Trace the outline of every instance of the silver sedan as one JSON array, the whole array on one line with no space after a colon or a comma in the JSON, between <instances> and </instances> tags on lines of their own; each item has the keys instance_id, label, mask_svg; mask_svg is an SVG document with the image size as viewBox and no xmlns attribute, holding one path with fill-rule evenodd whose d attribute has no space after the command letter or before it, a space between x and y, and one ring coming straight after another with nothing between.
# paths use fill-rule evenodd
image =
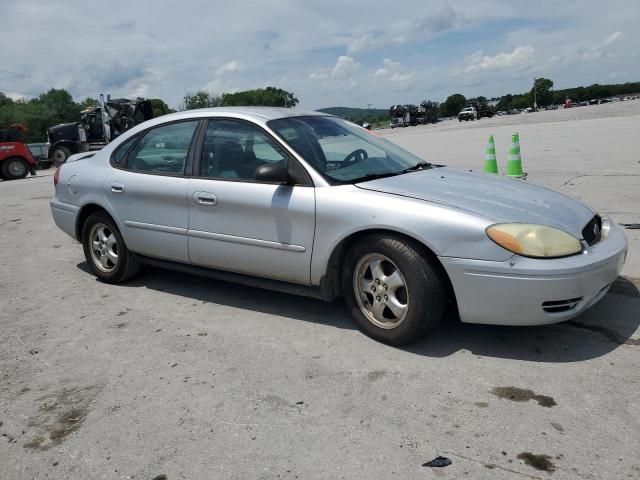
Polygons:
<instances>
[{"instance_id":1,"label":"silver sedan","mask_svg":"<svg viewBox=\"0 0 640 480\"><path fill-rule=\"evenodd\" d=\"M430 164L367 130L330 115L271 108L232 108L195 110L164 116L133 128L99 152L75 155L55 173L56 194L50 205L56 225L81 243L90 269L102 282L125 282L139 271L140 264L153 264L230 281L333 300L343 296L358 326L371 337L392 345L402 345L422 337L439 323L446 306L456 307L462 322L510 325L531 325L558 322L574 317L602 298L624 265L628 243L620 227L582 203L555 192L521 181Z\"/></svg>"}]
</instances>

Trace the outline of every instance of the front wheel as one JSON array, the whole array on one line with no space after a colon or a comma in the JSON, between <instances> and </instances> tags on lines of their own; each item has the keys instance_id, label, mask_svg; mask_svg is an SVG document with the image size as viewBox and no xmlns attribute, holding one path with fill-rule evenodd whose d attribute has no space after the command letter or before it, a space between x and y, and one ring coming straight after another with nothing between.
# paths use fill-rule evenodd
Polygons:
<instances>
[{"instance_id":1,"label":"front wheel","mask_svg":"<svg viewBox=\"0 0 640 480\"><path fill-rule=\"evenodd\" d=\"M343 273L343 289L347 304L358 327L369 336L384 343L396 346L402 346L421 338L438 325L443 314L444 306L444 289L443 284L431 258L419 244L404 239L380 235L375 235L366 238L351 248L347 255Z\"/></svg>"},{"instance_id":2,"label":"front wheel","mask_svg":"<svg viewBox=\"0 0 640 480\"><path fill-rule=\"evenodd\" d=\"M136 256L128 250L117 227L111 218L105 212L96 212L88 217L83 227L82 240L86 260L91 270L98 279L107 283L121 283L134 276L139 270L139 262Z\"/></svg>"},{"instance_id":3,"label":"front wheel","mask_svg":"<svg viewBox=\"0 0 640 480\"><path fill-rule=\"evenodd\" d=\"M23 178L27 176L29 170L29 166L24 159L18 157L14 157L6 160L2 163L2 175L4 179L9 180L14 180Z\"/></svg>"}]
</instances>

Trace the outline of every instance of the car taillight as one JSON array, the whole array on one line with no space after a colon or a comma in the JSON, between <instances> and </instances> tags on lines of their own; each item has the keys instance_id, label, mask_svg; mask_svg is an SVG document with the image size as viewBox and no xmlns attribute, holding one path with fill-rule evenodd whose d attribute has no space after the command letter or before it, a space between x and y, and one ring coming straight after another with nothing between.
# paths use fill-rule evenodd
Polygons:
<instances>
[{"instance_id":1,"label":"car taillight","mask_svg":"<svg viewBox=\"0 0 640 480\"><path fill-rule=\"evenodd\" d=\"M61 165L57 167L53 177L54 185L56 187L59 181L60 172L62 165Z\"/></svg>"}]
</instances>

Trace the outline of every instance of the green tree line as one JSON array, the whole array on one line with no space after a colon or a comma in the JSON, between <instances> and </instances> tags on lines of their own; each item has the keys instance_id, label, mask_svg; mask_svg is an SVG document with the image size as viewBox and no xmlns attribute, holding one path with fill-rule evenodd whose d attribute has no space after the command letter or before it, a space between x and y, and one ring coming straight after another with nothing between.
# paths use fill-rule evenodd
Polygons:
<instances>
[{"instance_id":1,"label":"green tree line","mask_svg":"<svg viewBox=\"0 0 640 480\"><path fill-rule=\"evenodd\" d=\"M640 82L629 82L622 84L596 84L558 90L553 89L554 84L552 80L545 78L537 78L530 91L518 94L507 94L501 97L496 105L496 110L524 109L534 106L534 100L540 108L552 105L560 105L568 98L575 102L579 102L616 96L621 96L640 93ZM441 104L439 113L443 117L456 116L465 105L472 102L476 102L482 105L487 105L486 97L467 98L459 92L450 96Z\"/></svg>"},{"instance_id":2,"label":"green tree line","mask_svg":"<svg viewBox=\"0 0 640 480\"><path fill-rule=\"evenodd\" d=\"M293 93L274 87L261 88L233 93L224 93L219 96L211 94L205 91L200 91L191 94L187 94L184 99L184 110L200 108L226 106L264 106L294 108L299 102Z\"/></svg>"}]
</instances>

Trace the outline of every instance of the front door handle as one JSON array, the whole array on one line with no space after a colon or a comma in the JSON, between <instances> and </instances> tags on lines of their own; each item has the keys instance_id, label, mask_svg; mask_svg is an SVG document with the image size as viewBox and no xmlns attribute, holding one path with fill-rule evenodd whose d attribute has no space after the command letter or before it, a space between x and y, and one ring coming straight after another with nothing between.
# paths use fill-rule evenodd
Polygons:
<instances>
[{"instance_id":1,"label":"front door handle","mask_svg":"<svg viewBox=\"0 0 640 480\"><path fill-rule=\"evenodd\" d=\"M213 206L217 205L217 200L216 196L208 192L195 192L192 197L195 202L201 205L208 206Z\"/></svg>"},{"instance_id":2,"label":"front door handle","mask_svg":"<svg viewBox=\"0 0 640 480\"><path fill-rule=\"evenodd\" d=\"M116 193L124 193L124 185L119 183L114 183L112 184L111 185L111 192Z\"/></svg>"}]
</instances>

